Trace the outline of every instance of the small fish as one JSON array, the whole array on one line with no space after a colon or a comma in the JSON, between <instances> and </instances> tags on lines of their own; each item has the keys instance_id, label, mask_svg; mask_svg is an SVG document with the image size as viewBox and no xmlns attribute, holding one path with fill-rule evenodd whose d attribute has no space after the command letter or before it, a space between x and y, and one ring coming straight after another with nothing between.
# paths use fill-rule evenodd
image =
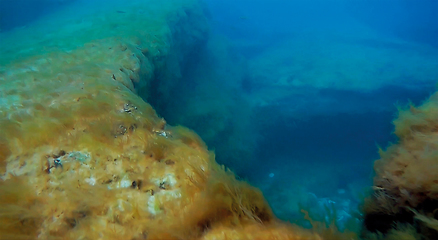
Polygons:
<instances>
[{"instance_id":1,"label":"small fish","mask_svg":"<svg viewBox=\"0 0 438 240\"><path fill-rule=\"evenodd\" d=\"M117 13L126 13L126 12L119 10L117 10Z\"/></svg>"}]
</instances>

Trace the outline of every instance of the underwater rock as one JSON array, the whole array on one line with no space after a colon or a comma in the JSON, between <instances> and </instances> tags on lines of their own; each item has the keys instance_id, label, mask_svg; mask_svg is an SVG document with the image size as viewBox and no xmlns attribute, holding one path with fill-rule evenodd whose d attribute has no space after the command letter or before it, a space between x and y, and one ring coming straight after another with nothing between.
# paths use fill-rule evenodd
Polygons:
<instances>
[{"instance_id":1,"label":"underwater rock","mask_svg":"<svg viewBox=\"0 0 438 240\"><path fill-rule=\"evenodd\" d=\"M0 239L222 239L237 237L241 239L262 239L269 236L278 239L321 239L318 235L277 221L259 190L235 178L233 174L217 164L213 155L196 134L186 128L169 126L137 93L144 95L155 90L150 84L166 71L170 54L181 54L178 59L184 59L189 48L206 36L207 29L202 9L197 1L168 1L130 1L129 6L124 3L109 3L91 14L73 13L81 20L65 18L52 23L44 22L4 36L4 47L0 49L0 127ZM120 14L113 9L122 9L126 14Z\"/></svg>"},{"instance_id":2,"label":"underwater rock","mask_svg":"<svg viewBox=\"0 0 438 240\"><path fill-rule=\"evenodd\" d=\"M364 223L367 231L393 234L395 226L409 226L408 230L420 236L424 239L438 239L438 130L438 91L419 107L412 106L408 109L401 109L396 120L394 119L395 133L399 139L398 143L389 146L385 151L380 150L380 159L376 161L374 167L376 174L374 179L373 196L365 202L364 210L365 214Z\"/></svg>"}]
</instances>

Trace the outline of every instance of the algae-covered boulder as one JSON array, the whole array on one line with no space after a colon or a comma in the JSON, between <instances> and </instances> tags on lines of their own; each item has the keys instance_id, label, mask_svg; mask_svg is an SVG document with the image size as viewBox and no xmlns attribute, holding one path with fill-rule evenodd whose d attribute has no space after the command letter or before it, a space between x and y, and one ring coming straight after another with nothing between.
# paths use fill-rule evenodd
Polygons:
<instances>
[{"instance_id":1,"label":"algae-covered boulder","mask_svg":"<svg viewBox=\"0 0 438 240\"><path fill-rule=\"evenodd\" d=\"M364 208L365 216L364 223L367 230L371 232L377 232L396 234L394 228L412 237L416 236L422 239L438 239L438 233L438 125L438 93L434 93L428 100L418 107L411 106L407 109L400 109L398 118L394 121L395 133L399 139L398 143L390 146L384 151L380 151L381 158L375 162L374 168L376 173L373 189L374 193L372 197L366 200Z\"/></svg>"},{"instance_id":2,"label":"algae-covered boulder","mask_svg":"<svg viewBox=\"0 0 438 240\"><path fill-rule=\"evenodd\" d=\"M178 68L208 33L203 10L198 2L189 0L167 1L130 1L129 5L110 2L98 8L77 5L31 26L3 34L0 57L0 239L228 239L237 236L272 236L276 239L320 239L318 235L278 223L259 190L235 178L233 174L215 162L214 156L195 133L183 127L169 126L138 94L144 96L155 90L153 81L165 81L169 71L178 76Z\"/></svg>"}]
</instances>

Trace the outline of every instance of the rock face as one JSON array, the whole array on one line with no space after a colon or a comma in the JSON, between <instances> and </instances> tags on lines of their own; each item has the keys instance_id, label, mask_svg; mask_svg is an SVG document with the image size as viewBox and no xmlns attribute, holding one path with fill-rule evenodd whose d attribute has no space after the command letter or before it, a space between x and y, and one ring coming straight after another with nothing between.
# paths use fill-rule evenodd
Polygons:
<instances>
[{"instance_id":1,"label":"rock face","mask_svg":"<svg viewBox=\"0 0 438 240\"><path fill-rule=\"evenodd\" d=\"M134 1L127 6L109 2L97 10L85 10L79 5L66 11L79 11L74 14L66 12L64 17L58 17L59 21L43 20L28 29L20 29L2 36L0 85L0 239L232 239L235 235L242 239L265 239L272 237L279 239L321 239L318 235L277 223L260 191L243 182L236 180L233 174L217 164L213 155L198 136L186 128L169 126L137 93L147 95L153 81L159 81L165 71L176 71L193 48L206 37L207 27L201 7L197 1Z\"/></svg>"}]
</instances>

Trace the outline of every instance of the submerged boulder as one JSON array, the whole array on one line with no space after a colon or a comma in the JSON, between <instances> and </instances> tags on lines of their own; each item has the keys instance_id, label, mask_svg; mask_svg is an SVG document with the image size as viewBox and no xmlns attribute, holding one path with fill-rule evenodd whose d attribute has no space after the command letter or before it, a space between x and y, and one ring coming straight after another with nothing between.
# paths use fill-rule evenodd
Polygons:
<instances>
[{"instance_id":1,"label":"submerged boulder","mask_svg":"<svg viewBox=\"0 0 438 240\"><path fill-rule=\"evenodd\" d=\"M26 29L21 29L5 34L0 53L0 170L0 239L231 239L236 235L240 239L321 239L317 234L279 223L273 215L261 192L247 183L237 180L232 173L216 163L214 156L195 133L183 127L169 126L140 95L148 97L148 92L160 90L152 87L154 81L164 81L165 71L176 71L192 48L206 37L207 27L202 9L197 1L132 1L129 6L114 2L93 10L79 11L73 8L57 16L66 15L56 20L38 22Z\"/></svg>"},{"instance_id":2,"label":"submerged boulder","mask_svg":"<svg viewBox=\"0 0 438 240\"><path fill-rule=\"evenodd\" d=\"M398 118L394 121L395 133L399 139L398 143L391 145L385 150L380 151L380 159L376 161L374 167L376 174L374 178L373 195L365 201L364 210L365 215L364 224L368 232L379 232L396 236L402 232L413 237L420 236L425 239L438 239L438 233L438 117L438 93L435 93L419 107L412 106L408 109L400 109Z\"/></svg>"}]
</instances>

